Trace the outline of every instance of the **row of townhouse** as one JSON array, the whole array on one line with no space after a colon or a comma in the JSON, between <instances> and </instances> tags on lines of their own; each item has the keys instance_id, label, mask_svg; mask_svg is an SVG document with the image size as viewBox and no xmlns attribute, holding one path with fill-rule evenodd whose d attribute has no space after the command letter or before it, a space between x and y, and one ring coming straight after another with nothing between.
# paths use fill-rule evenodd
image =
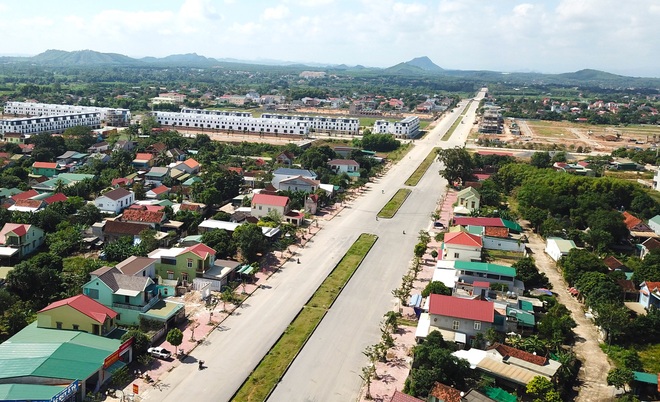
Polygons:
<instances>
[{"instance_id":1,"label":"row of townhouse","mask_svg":"<svg viewBox=\"0 0 660 402\"><path fill-rule=\"evenodd\" d=\"M54 116L70 114L93 113L99 113L101 120L112 126L126 126L130 123L131 117L131 113L129 109L86 106L68 105L10 101L5 104L4 113L9 114L31 116Z\"/></svg>"},{"instance_id":2,"label":"row of townhouse","mask_svg":"<svg viewBox=\"0 0 660 402\"><path fill-rule=\"evenodd\" d=\"M285 120L235 116L215 115L174 112L165 112L158 111L151 113L159 124L166 126L189 128L204 128L220 130L230 130L240 132L279 134L288 134L305 136L309 134L310 123L302 121L289 121Z\"/></svg>"},{"instance_id":3,"label":"row of townhouse","mask_svg":"<svg viewBox=\"0 0 660 402\"><path fill-rule=\"evenodd\" d=\"M266 113L261 115L262 118L292 120L307 121L311 123L310 128L318 132L347 134L352 135L357 135L359 132L360 122L358 118L331 117L317 116L284 115L280 114L270 114Z\"/></svg>"},{"instance_id":4,"label":"row of townhouse","mask_svg":"<svg viewBox=\"0 0 660 402\"><path fill-rule=\"evenodd\" d=\"M398 138L414 138L419 134L420 124L419 118L415 116L409 116L397 122L393 122L385 120L376 120L373 127L375 134L391 134Z\"/></svg>"},{"instance_id":5,"label":"row of townhouse","mask_svg":"<svg viewBox=\"0 0 660 402\"><path fill-rule=\"evenodd\" d=\"M68 128L79 126L87 126L93 129L99 129L101 125L101 116L99 112L89 112L85 113L74 113L37 117L14 118L5 120L0 120L0 134L4 135L10 133L27 135L43 133L48 133L55 134L62 133ZM16 142L9 139L4 139L9 142Z\"/></svg>"}]
</instances>

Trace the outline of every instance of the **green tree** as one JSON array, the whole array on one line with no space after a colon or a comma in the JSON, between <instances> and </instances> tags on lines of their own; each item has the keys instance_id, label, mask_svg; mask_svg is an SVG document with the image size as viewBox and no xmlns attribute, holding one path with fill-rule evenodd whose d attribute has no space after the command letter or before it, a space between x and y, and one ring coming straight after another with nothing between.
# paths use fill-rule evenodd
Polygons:
<instances>
[{"instance_id":1,"label":"green tree","mask_svg":"<svg viewBox=\"0 0 660 402\"><path fill-rule=\"evenodd\" d=\"M535 167L540 168L547 168L551 166L551 157L549 153L547 152L536 152L532 155L531 159L530 164Z\"/></svg>"},{"instance_id":2,"label":"green tree","mask_svg":"<svg viewBox=\"0 0 660 402\"><path fill-rule=\"evenodd\" d=\"M96 222L100 222L102 219L102 214L98 208L93 204L84 204L78 211L75 216L75 221L80 224L86 227L90 226Z\"/></svg>"},{"instance_id":3,"label":"green tree","mask_svg":"<svg viewBox=\"0 0 660 402\"><path fill-rule=\"evenodd\" d=\"M631 323L630 314L630 310L620 303L610 302L605 302L598 305L594 306L596 312L595 317L595 323L606 331L607 331L608 349L612 341L616 341L620 335L624 334L626 329Z\"/></svg>"},{"instance_id":4,"label":"green tree","mask_svg":"<svg viewBox=\"0 0 660 402\"><path fill-rule=\"evenodd\" d=\"M231 235L226 230L220 229L215 229L202 234L201 242L216 250L216 256L219 258L228 258L234 256L236 253L236 247Z\"/></svg>"},{"instance_id":5,"label":"green tree","mask_svg":"<svg viewBox=\"0 0 660 402\"><path fill-rule=\"evenodd\" d=\"M608 372L607 377L607 385L613 386L617 389L623 389L624 393L627 393L626 386L632 384L634 380L634 374L632 370L625 368L614 368Z\"/></svg>"},{"instance_id":6,"label":"green tree","mask_svg":"<svg viewBox=\"0 0 660 402\"><path fill-rule=\"evenodd\" d=\"M522 281L525 285L525 289L542 288L547 288L551 286L547 277L544 273L539 272L532 257L525 257L515 262L512 267L516 269L516 278Z\"/></svg>"},{"instance_id":7,"label":"green tree","mask_svg":"<svg viewBox=\"0 0 660 402\"><path fill-rule=\"evenodd\" d=\"M123 334L120 339L122 343L125 342L131 338L133 338L133 350L136 356L146 353L150 345L150 338L142 331L138 329L131 329Z\"/></svg>"},{"instance_id":8,"label":"green tree","mask_svg":"<svg viewBox=\"0 0 660 402\"><path fill-rule=\"evenodd\" d=\"M235 230L232 236L237 248L240 252L242 261L250 263L256 261L258 253L263 253L266 249L267 246L266 239L260 227L255 224L248 223L238 226Z\"/></svg>"},{"instance_id":9,"label":"green tree","mask_svg":"<svg viewBox=\"0 0 660 402\"><path fill-rule=\"evenodd\" d=\"M447 287L443 282L437 281L430 281L427 285L422 292L421 295L426 298L431 294L435 294L442 295L451 296L452 292L452 289Z\"/></svg>"},{"instance_id":10,"label":"green tree","mask_svg":"<svg viewBox=\"0 0 660 402\"><path fill-rule=\"evenodd\" d=\"M440 149L437 151L438 157L444 166L444 169L440 170L440 174L448 181L450 185L463 184L468 181L473 177L472 172L474 167L472 158L465 147L456 147L454 148Z\"/></svg>"},{"instance_id":11,"label":"green tree","mask_svg":"<svg viewBox=\"0 0 660 402\"><path fill-rule=\"evenodd\" d=\"M564 277L569 284L574 284L584 272L599 272L606 273L608 270L602 260L592 253L587 250L575 248L569 251L568 255L564 257L559 261L562 268Z\"/></svg>"},{"instance_id":12,"label":"green tree","mask_svg":"<svg viewBox=\"0 0 660 402\"><path fill-rule=\"evenodd\" d=\"M393 332L396 332L398 328L398 319L401 317L401 313L393 311L389 311L384 315L385 321L384 319L384 324L385 328Z\"/></svg>"},{"instance_id":13,"label":"green tree","mask_svg":"<svg viewBox=\"0 0 660 402\"><path fill-rule=\"evenodd\" d=\"M415 245L414 250L414 255L418 258L422 258L426 252L427 246L425 243L419 243Z\"/></svg>"},{"instance_id":14,"label":"green tree","mask_svg":"<svg viewBox=\"0 0 660 402\"><path fill-rule=\"evenodd\" d=\"M536 376L528 383L526 389L526 393L532 397L534 402L561 402L562 400L560 394L556 391L554 386L550 380L545 377L541 376Z\"/></svg>"},{"instance_id":15,"label":"green tree","mask_svg":"<svg viewBox=\"0 0 660 402\"><path fill-rule=\"evenodd\" d=\"M167 342L174 346L175 350L175 354L178 354L178 346L180 346L183 340L183 335L182 331L177 328L173 328L167 333L166 340Z\"/></svg>"}]
</instances>

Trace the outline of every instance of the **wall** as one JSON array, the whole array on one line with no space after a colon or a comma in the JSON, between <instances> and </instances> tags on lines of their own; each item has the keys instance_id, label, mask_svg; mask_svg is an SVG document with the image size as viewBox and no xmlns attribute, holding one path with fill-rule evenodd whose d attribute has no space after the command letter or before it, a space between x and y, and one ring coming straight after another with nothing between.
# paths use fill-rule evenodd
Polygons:
<instances>
[{"instance_id":1,"label":"wall","mask_svg":"<svg viewBox=\"0 0 660 402\"><path fill-rule=\"evenodd\" d=\"M525 244L517 240L513 239L507 239L494 237L484 236L482 238L484 248L488 249L509 251L524 252L525 248Z\"/></svg>"},{"instance_id":2,"label":"wall","mask_svg":"<svg viewBox=\"0 0 660 402\"><path fill-rule=\"evenodd\" d=\"M469 336L474 336L478 333L484 334L493 324L486 322L481 322L481 330L474 330L474 321L465 319L442 316L431 314L430 317L432 327L437 327L443 329L466 334ZM459 321L459 328L456 330L453 329L453 324L454 320Z\"/></svg>"},{"instance_id":3,"label":"wall","mask_svg":"<svg viewBox=\"0 0 660 402\"><path fill-rule=\"evenodd\" d=\"M69 330L73 330L73 324L79 325L79 330L84 332L93 333L93 324L100 324L82 313L67 305L65 305L45 312L39 313L37 319L39 327L46 328L56 328L56 322L62 322L62 329Z\"/></svg>"}]
</instances>

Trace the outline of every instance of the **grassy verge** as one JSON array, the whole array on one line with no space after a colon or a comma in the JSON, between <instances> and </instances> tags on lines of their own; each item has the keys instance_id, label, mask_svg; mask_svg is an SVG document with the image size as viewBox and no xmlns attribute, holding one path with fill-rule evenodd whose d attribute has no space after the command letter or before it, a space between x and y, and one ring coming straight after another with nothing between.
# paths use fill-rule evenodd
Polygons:
<instances>
[{"instance_id":1,"label":"grassy verge","mask_svg":"<svg viewBox=\"0 0 660 402\"><path fill-rule=\"evenodd\" d=\"M660 373L660 344L650 344L640 347L638 350L638 354L642 363L643 367L646 372L655 373Z\"/></svg>"},{"instance_id":2,"label":"grassy verge","mask_svg":"<svg viewBox=\"0 0 660 402\"><path fill-rule=\"evenodd\" d=\"M454 132L458 125L462 123L460 122L463 121L463 118L468 110L472 102L473 101L470 101L463 111L462 113L447 132L441 139L443 141L447 141L451 136Z\"/></svg>"},{"instance_id":3,"label":"grassy verge","mask_svg":"<svg viewBox=\"0 0 660 402\"><path fill-rule=\"evenodd\" d=\"M386 205L380 211L377 216L383 218L392 218L396 213L403 203L411 193L411 189L399 189Z\"/></svg>"},{"instance_id":4,"label":"grassy verge","mask_svg":"<svg viewBox=\"0 0 660 402\"><path fill-rule=\"evenodd\" d=\"M385 156L390 162L394 163L404 158L407 154L415 145L411 143L402 143L399 148L389 153L385 154Z\"/></svg>"},{"instance_id":5,"label":"grassy verge","mask_svg":"<svg viewBox=\"0 0 660 402\"><path fill-rule=\"evenodd\" d=\"M234 401L265 401L277 384L324 316L345 285L354 273L377 239L377 236L370 234L362 234L355 242L295 318L272 348L242 385L232 399Z\"/></svg>"},{"instance_id":6,"label":"grassy verge","mask_svg":"<svg viewBox=\"0 0 660 402\"><path fill-rule=\"evenodd\" d=\"M524 258L524 253L520 252L501 250L488 250L487 253L489 259L494 260L514 260L516 261Z\"/></svg>"},{"instance_id":7,"label":"grassy verge","mask_svg":"<svg viewBox=\"0 0 660 402\"><path fill-rule=\"evenodd\" d=\"M431 165L437 156L437 152L438 148L434 148L420 164L417 168L404 184L410 186L415 186L421 179L425 173Z\"/></svg>"}]
</instances>

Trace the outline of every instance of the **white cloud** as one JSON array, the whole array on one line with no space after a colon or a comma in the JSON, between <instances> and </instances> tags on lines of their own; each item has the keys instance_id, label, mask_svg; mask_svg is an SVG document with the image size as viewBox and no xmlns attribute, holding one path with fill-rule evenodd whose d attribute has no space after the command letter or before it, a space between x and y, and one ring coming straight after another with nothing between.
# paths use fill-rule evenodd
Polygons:
<instances>
[{"instance_id":1,"label":"white cloud","mask_svg":"<svg viewBox=\"0 0 660 402\"><path fill-rule=\"evenodd\" d=\"M280 20L289 16L290 12L289 8L283 5L279 5L275 7L266 8L261 15L261 19L266 21L273 20Z\"/></svg>"}]
</instances>

